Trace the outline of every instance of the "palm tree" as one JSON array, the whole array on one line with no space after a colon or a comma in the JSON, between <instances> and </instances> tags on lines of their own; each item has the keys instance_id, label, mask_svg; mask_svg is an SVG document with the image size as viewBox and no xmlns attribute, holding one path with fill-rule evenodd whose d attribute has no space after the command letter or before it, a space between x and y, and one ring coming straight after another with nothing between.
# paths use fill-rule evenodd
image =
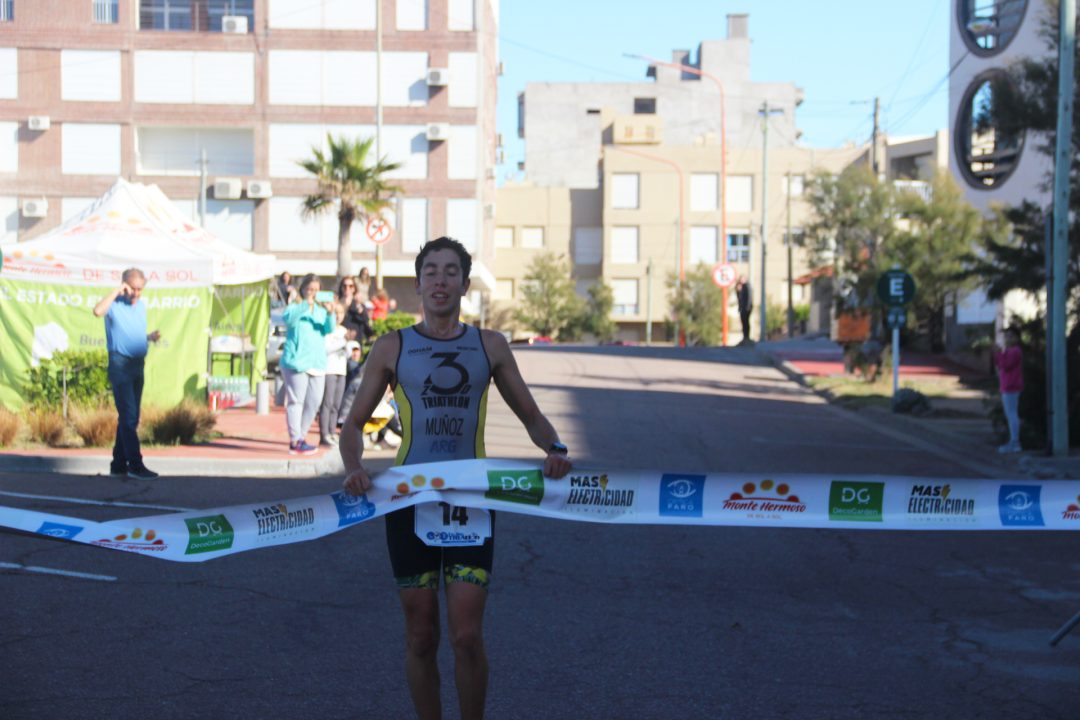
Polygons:
<instances>
[{"instance_id":1,"label":"palm tree","mask_svg":"<svg viewBox=\"0 0 1080 720\"><path fill-rule=\"evenodd\" d=\"M337 259L339 280L352 274L351 265L350 229L353 222L380 215L391 203L390 196L403 192L400 187L388 184L386 175L401 167L400 163L388 162L384 157L369 164L369 154L373 155L374 138L351 140L343 136L336 139L328 133L328 153L317 147L312 147L312 158L297 163L317 178L319 191L305 197L301 210L302 217L308 218L336 209L339 225Z\"/></svg>"}]
</instances>

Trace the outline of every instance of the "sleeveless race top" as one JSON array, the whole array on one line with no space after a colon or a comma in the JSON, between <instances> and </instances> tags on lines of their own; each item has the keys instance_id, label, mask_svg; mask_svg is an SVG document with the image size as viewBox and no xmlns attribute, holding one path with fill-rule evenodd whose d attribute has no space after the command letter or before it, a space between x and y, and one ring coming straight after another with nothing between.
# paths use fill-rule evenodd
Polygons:
<instances>
[{"instance_id":1,"label":"sleeveless race top","mask_svg":"<svg viewBox=\"0 0 1080 720\"><path fill-rule=\"evenodd\" d=\"M485 457L484 436L487 397L491 379L491 366L483 345L479 328L467 325L458 337L445 340L435 339L424 335L413 326L399 331L401 346L397 362L394 394L404 435L394 464L399 465Z\"/></svg>"}]
</instances>

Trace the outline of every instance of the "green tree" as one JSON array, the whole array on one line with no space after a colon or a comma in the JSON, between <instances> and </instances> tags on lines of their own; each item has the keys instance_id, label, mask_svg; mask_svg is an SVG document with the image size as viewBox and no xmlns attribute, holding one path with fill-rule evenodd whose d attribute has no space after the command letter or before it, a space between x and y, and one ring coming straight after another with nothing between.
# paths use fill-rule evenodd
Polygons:
<instances>
[{"instance_id":1,"label":"green tree","mask_svg":"<svg viewBox=\"0 0 1080 720\"><path fill-rule=\"evenodd\" d=\"M722 290L712 281L711 268L703 263L699 264L687 272L685 282L679 284L675 275L670 276L667 282L669 290L669 302L676 322L685 334L688 345L718 345L722 335L722 316L725 311Z\"/></svg>"},{"instance_id":2,"label":"green tree","mask_svg":"<svg viewBox=\"0 0 1080 720\"><path fill-rule=\"evenodd\" d=\"M601 342L609 342L613 340L616 334L617 326L612 317L614 299L612 287L601 281L589 287L588 292L589 296L586 302L583 317L583 327L590 332Z\"/></svg>"},{"instance_id":3,"label":"green tree","mask_svg":"<svg viewBox=\"0 0 1080 720\"><path fill-rule=\"evenodd\" d=\"M962 279L966 261L976 246L982 234L982 218L979 212L966 201L961 190L948 172L940 171L934 176L929 197L908 191L898 192L897 205L903 220L888 244L881 247L881 266L886 267L897 265L912 275L917 287L913 308L917 316L928 323L931 348L936 351L944 350L944 317L947 301L965 287L973 284L970 279Z\"/></svg>"},{"instance_id":4,"label":"green tree","mask_svg":"<svg viewBox=\"0 0 1080 720\"><path fill-rule=\"evenodd\" d=\"M571 276L569 263L565 256L556 256L552 253L543 253L536 256L530 264L521 289L522 300L515 313L516 320L539 335L565 340L572 339L580 327L580 318L583 312L583 300L577 296Z\"/></svg>"},{"instance_id":5,"label":"green tree","mask_svg":"<svg viewBox=\"0 0 1080 720\"><path fill-rule=\"evenodd\" d=\"M374 138L361 139L335 138L328 133L328 153L317 147L312 147L312 157L298 162L300 166L313 175L318 183L318 192L304 197L301 212L305 218L329 212L336 212L339 224L337 258L339 280L352 274L350 232L353 221L365 221L370 216L377 216L390 205L390 196L403 192L400 187L389 184L386 175L401 167L400 163L389 162L384 158L371 158Z\"/></svg>"},{"instance_id":6,"label":"green tree","mask_svg":"<svg viewBox=\"0 0 1080 720\"><path fill-rule=\"evenodd\" d=\"M890 241L896 232L895 217L895 194L890 184L880 182L866 164L855 164L836 175L822 171L813 174L807 184L806 199L813 212L813 219L806 228L803 240L815 265L832 265L834 272L835 296L839 305L851 308L864 308L873 306L874 286L879 270L879 248Z\"/></svg>"}]
</instances>

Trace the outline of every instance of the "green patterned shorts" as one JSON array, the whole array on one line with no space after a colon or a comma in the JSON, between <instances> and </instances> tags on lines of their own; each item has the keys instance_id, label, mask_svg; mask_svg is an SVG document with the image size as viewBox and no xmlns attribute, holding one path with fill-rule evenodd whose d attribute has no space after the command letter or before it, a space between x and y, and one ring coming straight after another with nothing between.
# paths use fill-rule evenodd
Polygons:
<instances>
[{"instance_id":1,"label":"green patterned shorts","mask_svg":"<svg viewBox=\"0 0 1080 720\"><path fill-rule=\"evenodd\" d=\"M453 582L467 582L478 586L484 589L488 588L490 581L490 574L486 569L460 564L451 564L443 568L443 581L447 586ZM397 584L400 589L426 589L437 590L439 586L439 571L430 571L415 575L395 578Z\"/></svg>"}]
</instances>

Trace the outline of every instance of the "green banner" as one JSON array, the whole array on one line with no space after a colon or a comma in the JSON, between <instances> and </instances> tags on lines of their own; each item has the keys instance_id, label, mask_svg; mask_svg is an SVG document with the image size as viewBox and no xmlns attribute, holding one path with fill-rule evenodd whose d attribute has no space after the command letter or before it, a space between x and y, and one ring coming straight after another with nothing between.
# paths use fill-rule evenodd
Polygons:
<instances>
[{"instance_id":1,"label":"green banner","mask_svg":"<svg viewBox=\"0 0 1080 720\"><path fill-rule=\"evenodd\" d=\"M5 340L0 354L0 404L13 411L21 408L28 369L58 350L84 350L105 347L104 320L93 315L93 306L113 288L69 286L6 280L0 276L0 330ZM141 297L147 305L148 331L161 330L161 341L150 346L147 362L143 404L171 407L187 396L202 398L204 393L212 294L209 288L154 289L148 286Z\"/></svg>"},{"instance_id":2,"label":"green banner","mask_svg":"<svg viewBox=\"0 0 1080 720\"><path fill-rule=\"evenodd\" d=\"M211 376L234 376L243 375L249 379L251 393L255 391L255 384L265 376L267 367L266 352L270 321L270 301L268 284L265 280L245 285L219 286L215 288L211 321L211 328L215 337L232 336L241 340L245 353L212 353Z\"/></svg>"}]
</instances>

